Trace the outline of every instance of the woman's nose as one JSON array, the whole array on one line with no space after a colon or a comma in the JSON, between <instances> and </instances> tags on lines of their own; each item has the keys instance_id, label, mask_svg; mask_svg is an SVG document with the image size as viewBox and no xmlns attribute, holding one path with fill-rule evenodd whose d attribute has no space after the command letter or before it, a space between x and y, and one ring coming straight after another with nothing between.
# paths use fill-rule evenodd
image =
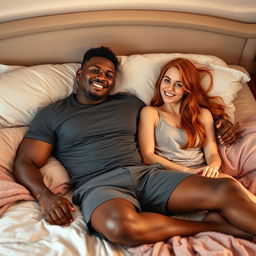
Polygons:
<instances>
[{"instance_id":1,"label":"woman's nose","mask_svg":"<svg viewBox=\"0 0 256 256\"><path fill-rule=\"evenodd\" d=\"M173 87L173 82L171 82L167 85L167 89L171 91L173 90L174 86Z\"/></svg>"}]
</instances>

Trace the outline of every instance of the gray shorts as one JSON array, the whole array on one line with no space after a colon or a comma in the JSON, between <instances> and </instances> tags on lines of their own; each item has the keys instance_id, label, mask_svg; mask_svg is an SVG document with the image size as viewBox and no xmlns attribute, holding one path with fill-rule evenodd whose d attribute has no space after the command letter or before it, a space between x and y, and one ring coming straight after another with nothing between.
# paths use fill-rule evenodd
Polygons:
<instances>
[{"instance_id":1,"label":"gray shorts","mask_svg":"<svg viewBox=\"0 0 256 256\"><path fill-rule=\"evenodd\" d=\"M85 219L86 223L90 222L91 215L98 206L104 202L111 199L120 198L128 200L137 207L138 211L147 211L167 214L166 209L166 204L171 194L180 182L191 174L182 172L165 170L159 163L151 166L147 166L143 165L118 168L103 174L87 182L74 191L73 202L81 207L82 212Z\"/></svg>"}]
</instances>

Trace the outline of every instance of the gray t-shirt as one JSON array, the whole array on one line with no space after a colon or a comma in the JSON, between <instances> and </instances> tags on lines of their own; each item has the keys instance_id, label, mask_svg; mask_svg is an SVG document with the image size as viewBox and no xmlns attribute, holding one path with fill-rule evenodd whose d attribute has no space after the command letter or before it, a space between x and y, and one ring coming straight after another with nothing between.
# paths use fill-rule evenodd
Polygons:
<instances>
[{"instance_id":1,"label":"gray t-shirt","mask_svg":"<svg viewBox=\"0 0 256 256\"><path fill-rule=\"evenodd\" d=\"M74 94L64 99L47 106L40 110L33 120L26 137L46 142L54 146L53 154L66 168L76 188L92 178L115 168L124 166L141 165L141 159L136 142L137 124L140 110L145 104L133 95L118 94L109 96L108 100L98 104L81 104L77 102Z\"/></svg>"}]
</instances>

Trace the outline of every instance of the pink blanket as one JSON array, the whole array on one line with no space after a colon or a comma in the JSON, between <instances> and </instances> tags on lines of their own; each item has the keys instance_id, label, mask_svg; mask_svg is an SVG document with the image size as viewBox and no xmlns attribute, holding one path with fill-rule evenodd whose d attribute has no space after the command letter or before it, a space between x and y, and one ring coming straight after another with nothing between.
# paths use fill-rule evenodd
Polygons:
<instances>
[{"instance_id":1,"label":"pink blanket","mask_svg":"<svg viewBox=\"0 0 256 256\"><path fill-rule=\"evenodd\" d=\"M237 238L227 235L215 232L202 232L193 236L185 237L176 236L172 237L166 241L159 242L152 244L147 244L135 247L131 247L126 250L131 254L138 256L200 256L221 256L225 255L230 256L249 256L256 255L256 243L250 242L246 240Z\"/></svg>"},{"instance_id":2,"label":"pink blanket","mask_svg":"<svg viewBox=\"0 0 256 256\"><path fill-rule=\"evenodd\" d=\"M256 114L247 119L244 123L239 123L237 128L238 132L238 138L236 142L228 147L224 146L220 146L219 149L222 160L222 168L221 166L223 172L230 175L234 177L238 180L254 194L256 194Z\"/></svg>"},{"instance_id":3,"label":"pink blanket","mask_svg":"<svg viewBox=\"0 0 256 256\"><path fill-rule=\"evenodd\" d=\"M215 232L202 232L193 236L185 237L176 236L172 237L166 241L163 241L152 244L145 244L140 246L127 248L127 251L133 255L140 256L191 256L202 255L207 256L211 255L218 256L226 255L249 256L256 255L256 243L224 234ZM256 194L256 114L244 122L238 124L238 139L235 144L228 147L224 146L220 146L219 149L223 162L222 169L223 172L235 177L237 179L254 194Z\"/></svg>"},{"instance_id":4,"label":"pink blanket","mask_svg":"<svg viewBox=\"0 0 256 256\"><path fill-rule=\"evenodd\" d=\"M4 169L1 165L0 168L0 217L7 209L7 208L14 204L16 201L23 200L35 200L27 189L23 186L17 183L16 182L11 172L5 168ZM64 194L68 191L69 187L68 183L64 183L52 188L53 193L58 194Z\"/></svg>"}]
</instances>

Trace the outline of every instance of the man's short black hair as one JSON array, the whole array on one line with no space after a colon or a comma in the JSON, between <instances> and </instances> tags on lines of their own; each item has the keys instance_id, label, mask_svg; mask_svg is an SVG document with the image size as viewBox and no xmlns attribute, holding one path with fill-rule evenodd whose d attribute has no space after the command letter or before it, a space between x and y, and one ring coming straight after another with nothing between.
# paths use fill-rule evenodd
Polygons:
<instances>
[{"instance_id":1,"label":"man's short black hair","mask_svg":"<svg viewBox=\"0 0 256 256\"><path fill-rule=\"evenodd\" d=\"M102 57L107 59L111 61L114 65L116 71L117 71L119 63L117 56L114 53L110 48L104 46L100 46L100 47L90 49L85 52L81 66L81 67L83 66L85 62L89 61L92 57Z\"/></svg>"}]
</instances>

